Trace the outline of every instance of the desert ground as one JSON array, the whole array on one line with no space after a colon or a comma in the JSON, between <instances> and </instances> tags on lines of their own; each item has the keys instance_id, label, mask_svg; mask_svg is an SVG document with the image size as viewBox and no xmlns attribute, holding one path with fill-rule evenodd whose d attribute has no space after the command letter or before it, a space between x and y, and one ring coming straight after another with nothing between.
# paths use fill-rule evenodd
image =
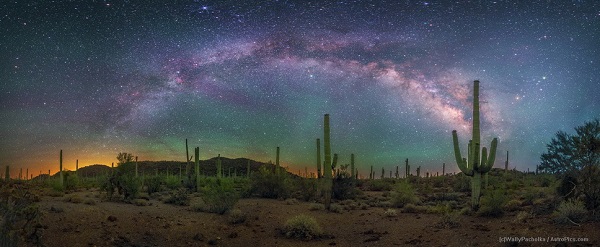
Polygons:
<instances>
[{"instance_id":1,"label":"desert ground","mask_svg":"<svg viewBox=\"0 0 600 247\"><path fill-rule=\"evenodd\" d=\"M203 208L206 199L201 192L190 191L179 188L170 189L163 184L158 191L149 195L142 189L133 201L117 196L108 199L106 190L93 186L80 186L71 190L59 191L49 186L18 183L11 188L25 190L33 196L39 214L37 226L41 244L48 247L59 246L600 246L600 223L590 212L584 217L568 222L557 222L557 208L560 201L555 192L557 182L540 175L515 175L500 175L490 181L501 185L489 188L495 191L503 191L506 196L496 201L485 200L483 195L479 211L474 211L469 208L471 198L468 189L468 179L457 175L445 177L413 178L408 180L388 178L382 179L361 179L351 186L355 194L346 199L333 199L330 210L326 210L320 197L304 197L308 191L297 190L284 198L265 198L252 193L237 198L223 214L212 212ZM313 218L322 229L321 233L303 237L286 234L286 222L296 215L305 215ZM414 184L410 187L416 198L404 200L404 204L398 202L401 194L407 192L398 186L405 183ZM168 200L183 191L188 201L179 205ZM24 237L19 246L36 246L36 242ZM506 183L498 183L505 176L516 176ZM289 176L289 180L313 181L317 179L293 178ZM12 185L3 184L4 192ZM485 213L490 207L498 210Z\"/></svg>"}]
</instances>

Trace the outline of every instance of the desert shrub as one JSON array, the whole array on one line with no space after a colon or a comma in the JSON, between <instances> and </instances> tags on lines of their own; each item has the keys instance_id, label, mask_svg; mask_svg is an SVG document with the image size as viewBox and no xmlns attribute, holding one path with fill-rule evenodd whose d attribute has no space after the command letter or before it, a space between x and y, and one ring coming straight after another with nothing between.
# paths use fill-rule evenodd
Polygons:
<instances>
[{"instance_id":1,"label":"desert shrub","mask_svg":"<svg viewBox=\"0 0 600 247\"><path fill-rule=\"evenodd\" d=\"M454 176L454 182L452 185L453 190L459 192L467 192L471 191L471 181L469 177L461 173L458 175Z\"/></svg>"},{"instance_id":2,"label":"desert shrub","mask_svg":"<svg viewBox=\"0 0 600 247\"><path fill-rule=\"evenodd\" d=\"M393 189L394 187L394 181L389 179L372 179L374 180L369 180L364 183L363 185L363 189L369 191L389 191Z\"/></svg>"},{"instance_id":3,"label":"desert shrub","mask_svg":"<svg viewBox=\"0 0 600 247\"><path fill-rule=\"evenodd\" d=\"M524 222L531 216L530 213L529 213L525 211L521 211L516 214L514 222Z\"/></svg>"},{"instance_id":4,"label":"desert shrub","mask_svg":"<svg viewBox=\"0 0 600 247\"><path fill-rule=\"evenodd\" d=\"M581 171L577 170L572 170L564 174L561 179L557 188L557 194L567 199L575 199L582 198L583 201L587 209L594 211L598 210L600 206L600 168L594 165L590 165L583 168Z\"/></svg>"},{"instance_id":5,"label":"desert shrub","mask_svg":"<svg viewBox=\"0 0 600 247\"><path fill-rule=\"evenodd\" d=\"M245 222L247 217L245 213L244 213L239 209L233 209L229 211L228 219L229 223L234 224L239 224Z\"/></svg>"},{"instance_id":6,"label":"desert shrub","mask_svg":"<svg viewBox=\"0 0 600 247\"><path fill-rule=\"evenodd\" d=\"M343 207L340 205L335 203L331 203L333 204L330 204L329 210L330 212L341 213L343 212Z\"/></svg>"},{"instance_id":7,"label":"desert shrub","mask_svg":"<svg viewBox=\"0 0 600 247\"><path fill-rule=\"evenodd\" d=\"M459 222L458 221L458 214L454 213L450 213L448 212L443 214L435 225L436 228L440 228L451 229L460 226Z\"/></svg>"},{"instance_id":8,"label":"desert shrub","mask_svg":"<svg viewBox=\"0 0 600 247\"><path fill-rule=\"evenodd\" d=\"M135 198L139 192L140 183L139 179L134 176L133 171L134 163L126 163L120 165L112 174L103 179L101 186L101 190L107 192L107 198L111 200L116 189L117 193L123 196L123 198L127 200L131 200Z\"/></svg>"},{"instance_id":9,"label":"desert shrub","mask_svg":"<svg viewBox=\"0 0 600 247\"><path fill-rule=\"evenodd\" d=\"M83 200L80 196L76 195L68 195L70 196L65 196L63 199L64 202L69 202L73 203L78 204L83 202Z\"/></svg>"},{"instance_id":10,"label":"desert shrub","mask_svg":"<svg viewBox=\"0 0 600 247\"><path fill-rule=\"evenodd\" d=\"M419 202L419 200L414 191L414 190L410 184L405 182L404 182L397 184L391 199L392 206L400 208L404 207L407 204L412 203L410 204L415 204Z\"/></svg>"},{"instance_id":11,"label":"desert shrub","mask_svg":"<svg viewBox=\"0 0 600 247\"><path fill-rule=\"evenodd\" d=\"M317 179L311 179L303 178L298 180L297 185L297 191L298 189L300 195L299 199L301 199L305 201L310 201L314 200L318 197L317 193L318 189L318 184L319 180Z\"/></svg>"},{"instance_id":12,"label":"desert shrub","mask_svg":"<svg viewBox=\"0 0 600 247\"><path fill-rule=\"evenodd\" d=\"M64 189L67 190L71 191L76 189L79 185L79 180L78 176L74 173L73 172L63 171Z\"/></svg>"},{"instance_id":13,"label":"desert shrub","mask_svg":"<svg viewBox=\"0 0 600 247\"><path fill-rule=\"evenodd\" d=\"M480 203L480 207L477 213L480 216L484 216L497 217L503 215L503 208L507 200L507 198L501 190L492 190L494 191L489 191L481 198Z\"/></svg>"},{"instance_id":14,"label":"desert shrub","mask_svg":"<svg viewBox=\"0 0 600 247\"><path fill-rule=\"evenodd\" d=\"M554 213L554 217L556 222L560 224L579 223L583 222L587 214L587 211L583 202L578 200L569 200L561 202L558 207Z\"/></svg>"},{"instance_id":15,"label":"desert shrub","mask_svg":"<svg viewBox=\"0 0 600 247\"><path fill-rule=\"evenodd\" d=\"M545 197L545 194L542 192L531 188L524 193L523 198L523 205L533 205L534 201L538 200L537 199Z\"/></svg>"},{"instance_id":16,"label":"desert shrub","mask_svg":"<svg viewBox=\"0 0 600 247\"><path fill-rule=\"evenodd\" d=\"M516 199L511 199L513 200L509 200L504 206L504 210L509 211L507 212L512 212L520 209L521 207L522 202Z\"/></svg>"},{"instance_id":17,"label":"desert shrub","mask_svg":"<svg viewBox=\"0 0 600 247\"><path fill-rule=\"evenodd\" d=\"M318 203L313 203L309 204L309 210L314 211L320 210L324 210L325 208L326 207L322 204Z\"/></svg>"},{"instance_id":18,"label":"desert shrub","mask_svg":"<svg viewBox=\"0 0 600 247\"><path fill-rule=\"evenodd\" d=\"M160 187L162 182L162 178L158 176L152 176L145 179L144 183L146 186L147 191L148 195L152 195L152 194L160 191Z\"/></svg>"},{"instance_id":19,"label":"desert shrub","mask_svg":"<svg viewBox=\"0 0 600 247\"><path fill-rule=\"evenodd\" d=\"M18 184L13 184L5 183L0 188L0 246L16 246L43 245L41 239L43 227L40 223L41 214L39 209L35 202L38 200L34 194L30 193L28 189Z\"/></svg>"},{"instance_id":20,"label":"desert shrub","mask_svg":"<svg viewBox=\"0 0 600 247\"><path fill-rule=\"evenodd\" d=\"M189 194L186 188L180 188L171 193L169 197L164 200L165 203L183 206L189 205L190 197L189 199Z\"/></svg>"},{"instance_id":21,"label":"desert shrub","mask_svg":"<svg viewBox=\"0 0 600 247\"><path fill-rule=\"evenodd\" d=\"M89 205L95 205L96 203L96 201L95 200L91 198L88 198L84 200L83 203Z\"/></svg>"},{"instance_id":22,"label":"desert shrub","mask_svg":"<svg viewBox=\"0 0 600 247\"><path fill-rule=\"evenodd\" d=\"M333 184L332 188L333 198L340 200L350 199L354 199L360 191L355 187L355 179L351 177L347 172L341 172L336 174L335 178L333 180Z\"/></svg>"},{"instance_id":23,"label":"desert shrub","mask_svg":"<svg viewBox=\"0 0 600 247\"><path fill-rule=\"evenodd\" d=\"M410 203L406 203L402 209L402 212L405 213L423 213L427 211L427 208L422 206L418 206L414 204Z\"/></svg>"},{"instance_id":24,"label":"desert shrub","mask_svg":"<svg viewBox=\"0 0 600 247\"><path fill-rule=\"evenodd\" d=\"M451 212L452 211L451 208L448 204L437 204L437 205L430 207L427 208L427 213L436 214L447 214Z\"/></svg>"},{"instance_id":25,"label":"desert shrub","mask_svg":"<svg viewBox=\"0 0 600 247\"><path fill-rule=\"evenodd\" d=\"M396 217L397 215L397 213L395 209L390 209L392 208L385 210L384 212L384 216L389 217Z\"/></svg>"},{"instance_id":26,"label":"desert shrub","mask_svg":"<svg viewBox=\"0 0 600 247\"><path fill-rule=\"evenodd\" d=\"M317 221L313 217L301 214L293 217L285 222L282 232L286 237L290 238L294 238L304 240L309 240L317 238L323 236L323 231Z\"/></svg>"},{"instance_id":27,"label":"desert shrub","mask_svg":"<svg viewBox=\"0 0 600 247\"><path fill-rule=\"evenodd\" d=\"M181 180L177 177L179 176L175 176L169 175L171 176L167 176L164 181L165 182L165 186L170 189L176 189L182 186Z\"/></svg>"},{"instance_id":28,"label":"desert shrub","mask_svg":"<svg viewBox=\"0 0 600 247\"><path fill-rule=\"evenodd\" d=\"M266 166L260 166L259 171L252 174L252 180L251 189L252 193L264 198L288 198L291 193L291 183L286 173L280 173L278 174L272 171L273 170Z\"/></svg>"},{"instance_id":29,"label":"desert shrub","mask_svg":"<svg viewBox=\"0 0 600 247\"><path fill-rule=\"evenodd\" d=\"M225 179L216 179L211 183L201 188L201 197L204 202L204 207L202 211L213 213L223 214L233 208L239 199L239 193L236 192L233 186L233 182L229 180Z\"/></svg>"},{"instance_id":30,"label":"desert shrub","mask_svg":"<svg viewBox=\"0 0 600 247\"><path fill-rule=\"evenodd\" d=\"M146 201L148 200L140 199L136 199L132 200L132 203L137 206L146 206L150 205L150 202Z\"/></svg>"},{"instance_id":31,"label":"desert shrub","mask_svg":"<svg viewBox=\"0 0 600 247\"><path fill-rule=\"evenodd\" d=\"M48 178L46 182L53 191L58 192L64 192L64 188L61 184L60 182L60 178Z\"/></svg>"},{"instance_id":32,"label":"desert shrub","mask_svg":"<svg viewBox=\"0 0 600 247\"><path fill-rule=\"evenodd\" d=\"M285 202L288 205L297 205L299 203L297 199L293 198L288 198L290 199L286 199Z\"/></svg>"}]
</instances>

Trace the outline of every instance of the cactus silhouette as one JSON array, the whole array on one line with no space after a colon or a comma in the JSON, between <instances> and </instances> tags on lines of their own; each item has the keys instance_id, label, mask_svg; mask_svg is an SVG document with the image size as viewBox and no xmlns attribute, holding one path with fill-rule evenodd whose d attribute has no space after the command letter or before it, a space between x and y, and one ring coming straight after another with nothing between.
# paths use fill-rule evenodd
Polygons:
<instances>
[{"instance_id":1,"label":"cactus silhouette","mask_svg":"<svg viewBox=\"0 0 600 247\"><path fill-rule=\"evenodd\" d=\"M196 187L196 191L199 191L200 189L200 175L199 158L199 147L196 147L195 150L194 157L195 169Z\"/></svg>"},{"instance_id":2,"label":"cactus silhouette","mask_svg":"<svg viewBox=\"0 0 600 247\"><path fill-rule=\"evenodd\" d=\"M276 164L275 168L276 170L276 174L279 175L280 173L280 164L279 160L280 154L280 147L277 147L276 150Z\"/></svg>"},{"instance_id":3,"label":"cactus silhouette","mask_svg":"<svg viewBox=\"0 0 600 247\"><path fill-rule=\"evenodd\" d=\"M62 159L63 155L62 150L60 150L59 163L59 169L60 185L62 189L64 185L63 182L64 184L63 178Z\"/></svg>"},{"instance_id":4,"label":"cactus silhouette","mask_svg":"<svg viewBox=\"0 0 600 247\"><path fill-rule=\"evenodd\" d=\"M322 177L321 166L321 160L320 143L320 139L318 138L316 139L317 149L317 178L321 178Z\"/></svg>"},{"instance_id":5,"label":"cactus silhouette","mask_svg":"<svg viewBox=\"0 0 600 247\"><path fill-rule=\"evenodd\" d=\"M459 169L466 175L471 177L472 203L472 209L478 209L481 192L481 176L488 173L494 165L497 142L497 138L494 138L491 143L489 157L485 146L481 150L481 158L480 155L480 136L479 91L479 81L475 79L473 90L473 113L472 138L469 142L468 147L468 153L467 158L463 158L461 155L456 129L452 131L455 156Z\"/></svg>"},{"instance_id":6,"label":"cactus silhouette","mask_svg":"<svg viewBox=\"0 0 600 247\"><path fill-rule=\"evenodd\" d=\"M351 172L351 178L356 178L355 175L356 177L355 168L355 157L353 153L351 155L351 166L350 164Z\"/></svg>"},{"instance_id":7,"label":"cactus silhouette","mask_svg":"<svg viewBox=\"0 0 600 247\"><path fill-rule=\"evenodd\" d=\"M408 178L410 174L410 165L408 163L408 159L406 159L405 162L406 165L405 178Z\"/></svg>"},{"instance_id":8,"label":"cactus silhouette","mask_svg":"<svg viewBox=\"0 0 600 247\"><path fill-rule=\"evenodd\" d=\"M324 200L325 208L329 210L331 201L332 191L332 168L330 137L329 114L325 114L324 117L324 168L323 166L324 172L323 176L324 178L324 192L325 196Z\"/></svg>"},{"instance_id":9,"label":"cactus silhouette","mask_svg":"<svg viewBox=\"0 0 600 247\"><path fill-rule=\"evenodd\" d=\"M5 177L5 181L9 181L10 179L10 169L8 165L6 166Z\"/></svg>"},{"instance_id":10,"label":"cactus silhouette","mask_svg":"<svg viewBox=\"0 0 600 247\"><path fill-rule=\"evenodd\" d=\"M220 155L219 153L216 161L217 166L217 170L216 173L217 178L221 178L223 173L222 172L222 166L220 156Z\"/></svg>"}]
</instances>

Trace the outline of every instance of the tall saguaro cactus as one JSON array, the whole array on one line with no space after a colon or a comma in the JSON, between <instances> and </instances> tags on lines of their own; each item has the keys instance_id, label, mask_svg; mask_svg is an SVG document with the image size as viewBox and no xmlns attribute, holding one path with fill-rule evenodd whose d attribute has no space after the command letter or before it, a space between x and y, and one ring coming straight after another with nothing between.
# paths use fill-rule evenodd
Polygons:
<instances>
[{"instance_id":1,"label":"tall saguaro cactus","mask_svg":"<svg viewBox=\"0 0 600 247\"><path fill-rule=\"evenodd\" d=\"M324 191L323 189L325 195L324 202L326 209L330 209L331 198L332 194L332 165L331 167L332 162L330 140L330 131L329 118L329 114L325 114L324 117L324 164L323 170L324 174L323 173L324 181L323 180L324 187Z\"/></svg>"},{"instance_id":2,"label":"tall saguaro cactus","mask_svg":"<svg viewBox=\"0 0 600 247\"><path fill-rule=\"evenodd\" d=\"M62 161L63 155L62 150L60 150L59 163L59 169L60 185L62 189L64 185L63 176Z\"/></svg>"},{"instance_id":3,"label":"tall saguaro cactus","mask_svg":"<svg viewBox=\"0 0 600 247\"><path fill-rule=\"evenodd\" d=\"M199 147L196 147L195 150L194 155L195 169L196 187L196 191L199 191L200 189L200 178L199 180L200 175L199 158Z\"/></svg>"},{"instance_id":4,"label":"tall saguaro cactus","mask_svg":"<svg viewBox=\"0 0 600 247\"><path fill-rule=\"evenodd\" d=\"M505 173L508 172L508 166L509 160L508 162L509 158L509 151L507 151L506 154L505 169Z\"/></svg>"},{"instance_id":5,"label":"tall saguaro cactus","mask_svg":"<svg viewBox=\"0 0 600 247\"><path fill-rule=\"evenodd\" d=\"M468 153L467 158L463 158L461 155L456 129L452 131L455 156L459 168L466 176L471 176L472 204L472 209L478 209L481 192L481 176L486 174L490 171L494 164L497 144L497 138L494 138L491 143L489 157L485 146L481 150L481 157L480 154L480 123L479 100L479 81L475 79L473 90L473 113L472 134L472 138L469 142L468 147Z\"/></svg>"},{"instance_id":6,"label":"tall saguaro cactus","mask_svg":"<svg viewBox=\"0 0 600 247\"><path fill-rule=\"evenodd\" d=\"M217 174L216 174L219 179L221 178L223 173L222 172L222 166L221 161L220 154L218 154L217 161L216 160L217 166Z\"/></svg>"},{"instance_id":7,"label":"tall saguaro cactus","mask_svg":"<svg viewBox=\"0 0 600 247\"><path fill-rule=\"evenodd\" d=\"M9 181L10 179L10 169L8 165L6 166L5 177L5 181Z\"/></svg>"},{"instance_id":8,"label":"tall saguaro cactus","mask_svg":"<svg viewBox=\"0 0 600 247\"><path fill-rule=\"evenodd\" d=\"M320 143L320 139L318 138L316 139L317 151L317 178L321 178L322 177L321 166L321 158Z\"/></svg>"},{"instance_id":9,"label":"tall saguaro cactus","mask_svg":"<svg viewBox=\"0 0 600 247\"><path fill-rule=\"evenodd\" d=\"M351 155L351 166L350 164L351 172L351 178L355 179L356 178L355 167L355 157L353 153Z\"/></svg>"},{"instance_id":10,"label":"tall saguaro cactus","mask_svg":"<svg viewBox=\"0 0 600 247\"><path fill-rule=\"evenodd\" d=\"M410 165L408 163L408 159L406 159L405 162L406 169L405 174L405 178L408 178L410 175Z\"/></svg>"},{"instance_id":11,"label":"tall saguaro cactus","mask_svg":"<svg viewBox=\"0 0 600 247\"><path fill-rule=\"evenodd\" d=\"M280 173L280 164L279 160L280 156L280 147L277 147L276 150L276 164L275 169L276 169L275 171L278 176Z\"/></svg>"}]
</instances>

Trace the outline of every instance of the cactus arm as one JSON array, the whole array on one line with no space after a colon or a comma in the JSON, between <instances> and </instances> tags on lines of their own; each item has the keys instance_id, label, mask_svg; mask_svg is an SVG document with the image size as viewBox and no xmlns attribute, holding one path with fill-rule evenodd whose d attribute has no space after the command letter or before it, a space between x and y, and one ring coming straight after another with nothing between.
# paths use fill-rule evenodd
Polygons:
<instances>
[{"instance_id":1,"label":"cactus arm","mask_svg":"<svg viewBox=\"0 0 600 247\"><path fill-rule=\"evenodd\" d=\"M494 138L491 144L489 156L488 155L486 161L486 165L481 167L481 173L486 173L490 171L493 166L495 161L495 157L497 145L497 138ZM482 160L486 157L486 156L482 156Z\"/></svg>"},{"instance_id":2,"label":"cactus arm","mask_svg":"<svg viewBox=\"0 0 600 247\"><path fill-rule=\"evenodd\" d=\"M473 171L472 169L468 167L466 158L462 158L460 151L460 147L459 144L456 130L452 130L453 139L454 149L456 161L459 168L465 175L471 176L473 175Z\"/></svg>"},{"instance_id":3,"label":"cactus arm","mask_svg":"<svg viewBox=\"0 0 600 247\"><path fill-rule=\"evenodd\" d=\"M487 153L487 148L483 146L482 151L480 165L478 168L478 171L482 171L486 169L487 159L488 158Z\"/></svg>"}]
</instances>

